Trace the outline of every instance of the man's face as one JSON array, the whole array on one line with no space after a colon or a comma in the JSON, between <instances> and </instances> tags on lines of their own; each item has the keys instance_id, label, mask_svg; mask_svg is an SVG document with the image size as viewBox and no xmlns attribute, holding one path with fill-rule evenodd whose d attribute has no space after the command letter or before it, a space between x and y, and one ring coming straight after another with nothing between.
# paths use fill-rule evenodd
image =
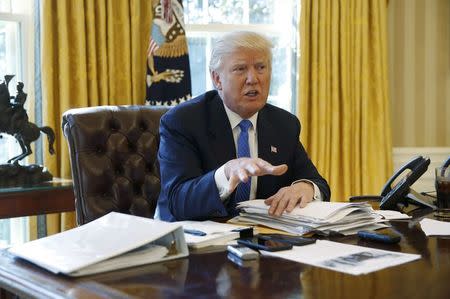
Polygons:
<instances>
[{"instance_id":1,"label":"man's face","mask_svg":"<svg viewBox=\"0 0 450 299\"><path fill-rule=\"evenodd\" d=\"M223 100L225 105L231 110L239 115L243 118L248 118L260 110L266 103L270 87L271 71L269 64L269 58L260 51L244 49L241 49L223 58L222 65L219 70L212 72L212 78L219 93Z\"/></svg>"}]
</instances>

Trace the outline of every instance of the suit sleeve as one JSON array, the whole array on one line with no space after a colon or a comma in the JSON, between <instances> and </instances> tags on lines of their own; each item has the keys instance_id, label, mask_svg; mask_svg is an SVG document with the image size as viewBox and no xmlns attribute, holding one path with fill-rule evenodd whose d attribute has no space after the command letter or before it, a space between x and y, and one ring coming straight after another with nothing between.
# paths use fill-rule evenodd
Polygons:
<instances>
[{"instance_id":1,"label":"suit sleeve","mask_svg":"<svg viewBox=\"0 0 450 299\"><path fill-rule=\"evenodd\" d=\"M219 196L219 194L214 178L214 173L216 169L205 171L202 166L202 157L194 135L196 131L190 131L185 124L178 122L174 116L167 114L161 119L160 126L160 146L158 156L160 165L161 181L161 192L158 204L167 208L175 219L167 219L161 218L164 220L187 220L204 219L214 217L222 217L227 215L226 210Z\"/></svg>"},{"instance_id":2,"label":"suit sleeve","mask_svg":"<svg viewBox=\"0 0 450 299\"><path fill-rule=\"evenodd\" d=\"M330 201L330 190L329 186L327 182L318 172L315 166L309 158L302 144L299 141L295 162L294 174L295 180L306 179L311 181L315 183L320 190L322 195L322 201Z\"/></svg>"}]
</instances>

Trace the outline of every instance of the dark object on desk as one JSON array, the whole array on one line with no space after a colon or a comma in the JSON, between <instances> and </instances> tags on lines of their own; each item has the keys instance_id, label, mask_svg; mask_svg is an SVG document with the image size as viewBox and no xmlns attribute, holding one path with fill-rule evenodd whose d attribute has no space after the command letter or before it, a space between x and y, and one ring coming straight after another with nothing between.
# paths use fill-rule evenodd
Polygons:
<instances>
[{"instance_id":1,"label":"dark object on desk","mask_svg":"<svg viewBox=\"0 0 450 299\"><path fill-rule=\"evenodd\" d=\"M291 244L295 246L301 246L315 243L316 239L298 236L294 236L279 234L262 234L264 235L259 235L259 238L266 240L272 240L284 242Z\"/></svg>"},{"instance_id":2,"label":"dark object on desk","mask_svg":"<svg viewBox=\"0 0 450 299\"><path fill-rule=\"evenodd\" d=\"M241 239L248 238L252 238L254 235L254 231L253 227L247 227L243 228L238 228L233 230L233 232L239 232L239 238Z\"/></svg>"},{"instance_id":3,"label":"dark object on desk","mask_svg":"<svg viewBox=\"0 0 450 299\"><path fill-rule=\"evenodd\" d=\"M274 240L269 240L257 237L253 237L255 238L245 239L238 239L237 242L238 244L243 245L256 250L275 251L279 251L292 249L293 245L285 242Z\"/></svg>"},{"instance_id":4,"label":"dark object on desk","mask_svg":"<svg viewBox=\"0 0 450 299\"><path fill-rule=\"evenodd\" d=\"M357 234L359 238L366 240L390 244L395 244L401 241L401 236L397 233L391 230L370 231L364 230L363 231L359 231Z\"/></svg>"},{"instance_id":5,"label":"dark object on desk","mask_svg":"<svg viewBox=\"0 0 450 299\"><path fill-rule=\"evenodd\" d=\"M8 85L14 75L6 75L4 80L0 85L0 133L4 133L13 136L21 147L22 153L9 159L5 165L1 165L0 174L0 187L8 187L29 185L51 180L52 176L44 167L37 165L33 165L25 166L19 165L19 161L32 154L31 143L37 140L42 132L47 135L50 155L55 153L53 146L55 135L53 129L47 126L39 127L28 120L28 116L24 104L28 95L23 90L24 84L18 81L17 88L17 96L10 96Z\"/></svg>"},{"instance_id":6,"label":"dark object on desk","mask_svg":"<svg viewBox=\"0 0 450 299\"><path fill-rule=\"evenodd\" d=\"M409 213L419 208L430 208L435 209L434 198L430 196L419 193L410 188L426 171L430 163L430 159L427 157L417 156L403 166L390 178L381 191L381 196L375 196L371 195L365 196L353 196L348 199L351 201L366 201L380 200L380 209L398 210L405 213Z\"/></svg>"},{"instance_id":7,"label":"dark object on desk","mask_svg":"<svg viewBox=\"0 0 450 299\"><path fill-rule=\"evenodd\" d=\"M204 232L199 230L191 229L183 229L184 233L185 233L197 236L203 236L208 235Z\"/></svg>"},{"instance_id":8,"label":"dark object on desk","mask_svg":"<svg viewBox=\"0 0 450 299\"><path fill-rule=\"evenodd\" d=\"M53 177L51 173L45 168L41 166L36 164L24 166L17 164L2 164L0 167L0 188L10 187L14 187L19 186L24 187L34 185L42 182L51 181Z\"/></svg>"},{"instance_id":9,"label":"dark object on desk","mask_svg":"<svg viewBox=\"0 0 450 299\"><path fill-rule=\"evenodd\" d=\"M157 154L159 147L159 124L160 118L169 108L165 107L145 106L99 106L67 110L63 115L62 128L69 147L72 175L74 187L77 221L79 225L89 222L112 211L153 218L160 189L160 178Z\"/></svg>"}]
</instances>

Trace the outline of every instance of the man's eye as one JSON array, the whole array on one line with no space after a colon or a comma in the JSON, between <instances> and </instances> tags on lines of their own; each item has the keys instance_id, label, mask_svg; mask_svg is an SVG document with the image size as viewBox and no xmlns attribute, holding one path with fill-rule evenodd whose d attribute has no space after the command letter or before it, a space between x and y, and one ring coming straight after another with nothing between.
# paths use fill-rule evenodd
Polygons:
<instances>
[{"instance_id":1,"label":"man's eye","mask_svg":"<svg viewBox=\"0 0 450 299\"><path fill-rule=\"evenodd\" d=\"M233 69L235 72L241 72L245 70L245 68L243 67L237 67Z\"/></svg>"}]
</instances>

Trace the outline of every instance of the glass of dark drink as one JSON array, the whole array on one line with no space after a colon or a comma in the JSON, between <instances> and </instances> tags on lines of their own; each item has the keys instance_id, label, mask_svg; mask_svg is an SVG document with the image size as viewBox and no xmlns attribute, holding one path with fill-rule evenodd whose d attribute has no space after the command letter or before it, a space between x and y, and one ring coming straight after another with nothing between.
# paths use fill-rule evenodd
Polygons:
<instances>
[{"instance_id":1,"label":"glass of dark drink","mask_svg":"<svg viewBox=\"0 0 450 299\"><path fill-rule=\"evenodd\" d=\"M445 168L439 167L435 170L436 177L435 175L435 184L437 196L436 200L436 204L437 208L435 212L435 217L441 220L450 221L450 167Z\"/></svg>"}]
</instances>

